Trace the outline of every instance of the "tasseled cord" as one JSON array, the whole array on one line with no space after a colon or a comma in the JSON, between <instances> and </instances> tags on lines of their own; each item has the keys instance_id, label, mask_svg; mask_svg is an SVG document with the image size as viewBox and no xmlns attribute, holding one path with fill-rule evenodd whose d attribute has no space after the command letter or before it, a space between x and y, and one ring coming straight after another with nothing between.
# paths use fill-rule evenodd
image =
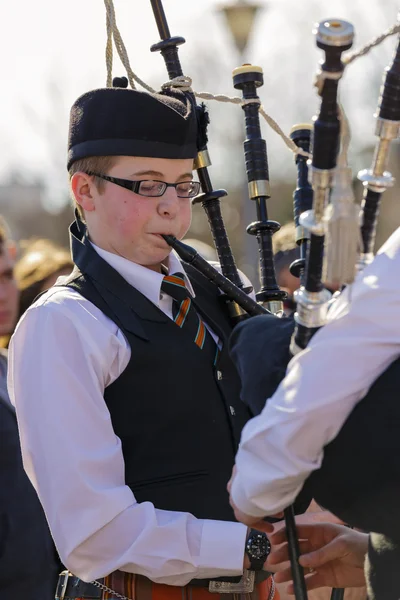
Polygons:
<instances>
[{"instance_id":1,"label":"tasseled cord","mask_svg":"<svg viewBox=\"0 0 400 600\"><path fill-rule=\"evenodd\" d=\"M356 274L356 267L361 247L361 240L359 214L359 207L355 202L352 184L352 172L347 163L347 154L350 141L350 129L345 113L339 104L339 109L341 125L341 149L334 177L334 183L330 198L330 202L326 208L323 219L325 226L325 249L323 275L323 281L329 288L340 289L345 285L352 283Z\"/></svg>"}]
</instances>

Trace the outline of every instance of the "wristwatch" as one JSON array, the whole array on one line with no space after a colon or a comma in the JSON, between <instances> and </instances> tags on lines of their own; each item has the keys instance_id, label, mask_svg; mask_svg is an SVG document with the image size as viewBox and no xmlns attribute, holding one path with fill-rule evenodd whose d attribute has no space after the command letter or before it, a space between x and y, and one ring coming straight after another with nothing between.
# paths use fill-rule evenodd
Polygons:
<instances>
[{"instance_id":1,"label":"wristwatch","mask_svg":"<svg viewBox=\"0 0 400 600\"><path fill-rule=\"evenodd\" d=\"M271 544L266 534L262 532L252 529L247 539L245 550L250 562L250 571L260 571L262 568L271 550Z\"/></svg>"}]
</instances>

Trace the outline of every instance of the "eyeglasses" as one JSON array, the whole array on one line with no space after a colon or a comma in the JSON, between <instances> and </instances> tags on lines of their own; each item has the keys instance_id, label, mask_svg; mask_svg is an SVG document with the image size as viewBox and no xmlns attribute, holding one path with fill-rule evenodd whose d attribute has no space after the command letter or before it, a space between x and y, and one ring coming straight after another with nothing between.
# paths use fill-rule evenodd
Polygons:
<instances>
[{"instance_id":1,"label":"eyeglasses","mask_svg":"<svg viewBox=\"0 0 400 600\"><path fill-rule=\"evenodd\" d=\"M200 183L196 181L190 181L175 183L169 183L153 180L143 180L135 181L117 178L89 171L85 171L87 175L98 177L104 180L115 184L142 196L153 197L161 197L165 192L168 187L174 187L179 198L192 198L198 195L200 190Z\"/></svg>"}]
</instances>

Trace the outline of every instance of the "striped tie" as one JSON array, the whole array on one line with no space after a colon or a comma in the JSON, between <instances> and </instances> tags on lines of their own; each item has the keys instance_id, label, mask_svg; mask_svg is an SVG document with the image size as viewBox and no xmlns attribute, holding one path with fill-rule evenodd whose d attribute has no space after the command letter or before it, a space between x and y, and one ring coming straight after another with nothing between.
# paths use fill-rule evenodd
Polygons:
<instances>
[{"instance_id":1,"label":"striped tie","mask_svg":"<svg viewBox=\"0 0 400 600\"><path fill-rule=\"evenodd\" d=\"M186 331L200 349L208 349L212 355L214 360L217 349L216 345L213 339L196 310L192 302L190 294L185 285L184 276L181 272L172 275L165 276L161 286L161 290L173 298L172 311L174 321L178 326Z\"/></svg>"}]
</instances>

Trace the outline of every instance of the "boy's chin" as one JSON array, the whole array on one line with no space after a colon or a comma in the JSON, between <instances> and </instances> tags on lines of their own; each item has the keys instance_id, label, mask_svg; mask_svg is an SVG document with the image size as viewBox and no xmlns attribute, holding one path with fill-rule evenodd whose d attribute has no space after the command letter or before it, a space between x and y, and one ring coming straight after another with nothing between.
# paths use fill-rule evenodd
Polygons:
<instances>
[{"instance_id":1,"label":"boy's chin","mask_svg":"<svg viewBox=\"0 0 400 600\"><path fill-rule=\"evenodd\" d=\"M149 268L153 268L167 261L169 255L172 249L169 247L156 252L153 252L151 256L144 257L141 262L142 266L148 267Z\"/></svg>"}]
</instances>

